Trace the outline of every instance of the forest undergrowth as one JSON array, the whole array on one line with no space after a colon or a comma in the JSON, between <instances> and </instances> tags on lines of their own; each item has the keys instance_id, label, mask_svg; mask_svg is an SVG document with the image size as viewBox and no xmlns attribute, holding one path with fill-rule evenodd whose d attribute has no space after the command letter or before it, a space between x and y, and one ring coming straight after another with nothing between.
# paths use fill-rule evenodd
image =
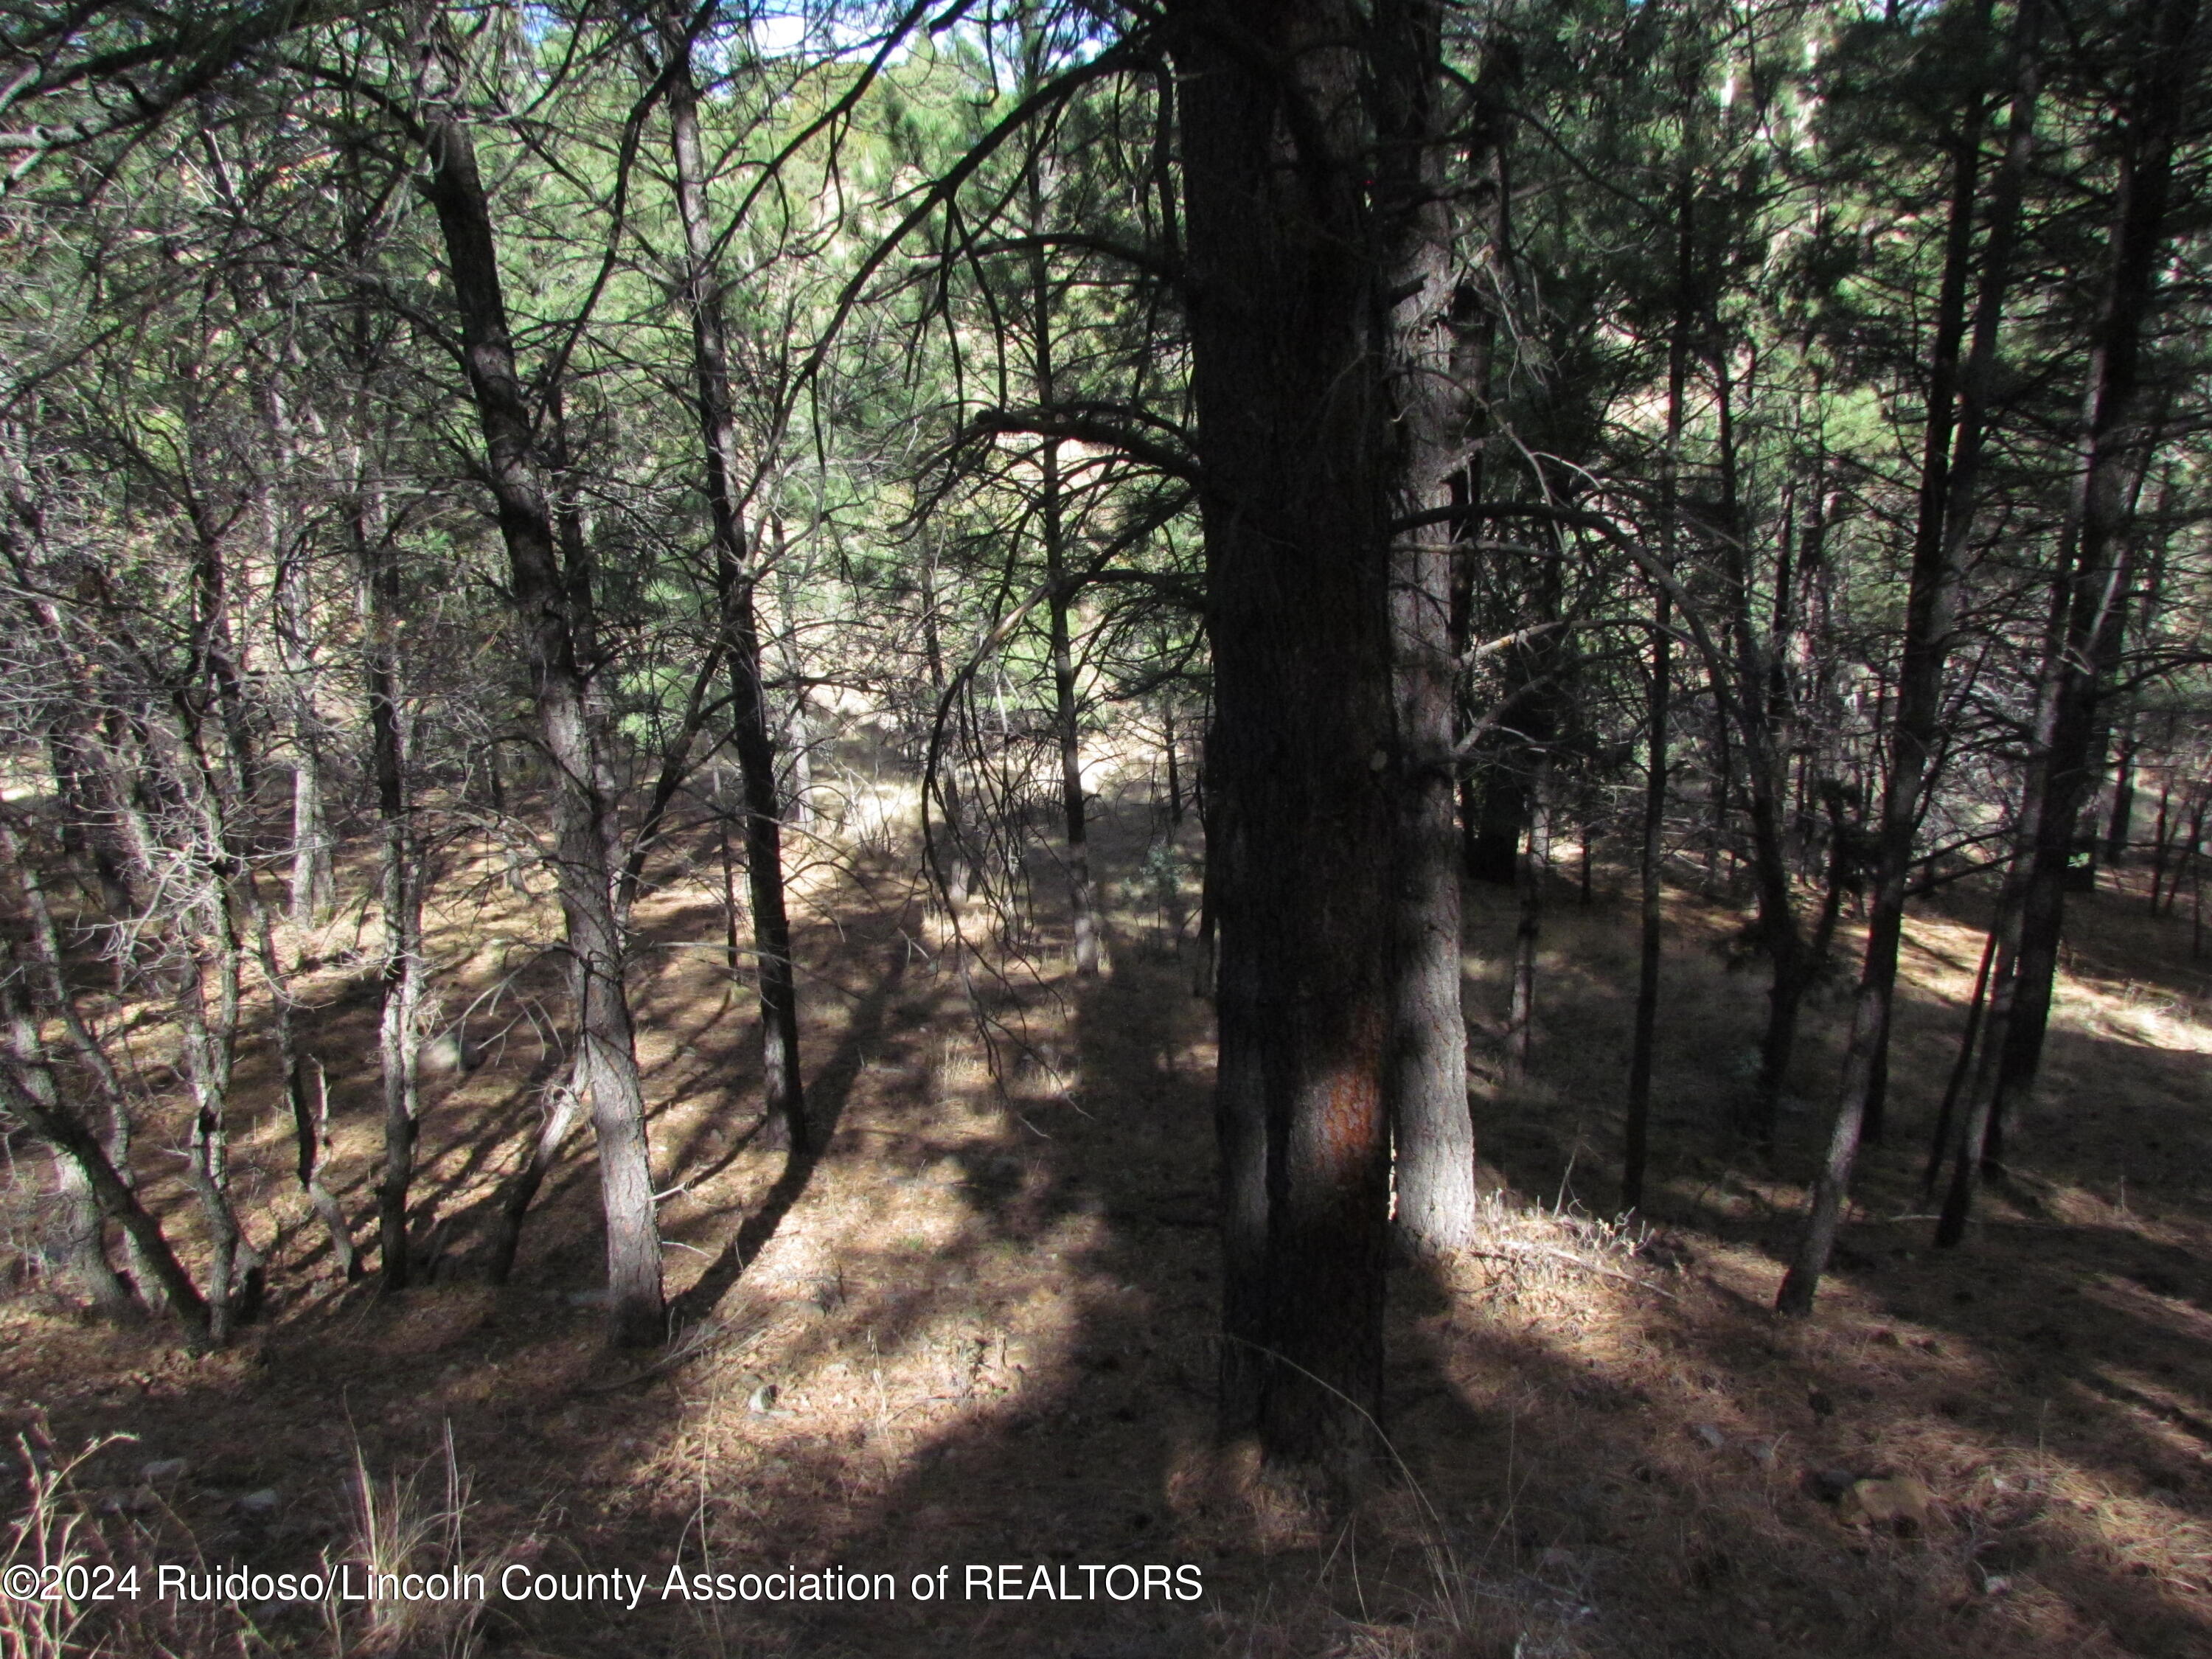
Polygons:
<instances>
[{"instance_id":1,"label":"forest undergrowth","mask_svg":"<svg viewBox=\"0 0 2212 1659\"><path fill-rule=\"evenodd\" d=\"M1195 884L1146 802L1127 799L1098 821L1108 971L1079 981L1054 917L988 952L971 1002L903 857L830 847L794 884L809 1085L827 1150L793 1168L757 1135L757 1017L727 972L712 853L640 905L635 988L671 1291L685 1326L661 1355L610 1352L601 1339L599 1214L586 1135L570 1142L508 1285L489 1286L477 1256L558 1056L538 1041L529 997L556 988L515 942L545 931L544 881L454 883L429 939L448 1016L468 1015L487 1062L435 1087L422 1124L418 1224L430 1281L390 1297L341 1277L287 1169L289 1127L261 1053L242 1067L236 1180L269 1193L270 1304L232 1348L193 1356L161 1326L120 1331L83 1316L14 1252L0 1318L10 1559L260 1570L642 1575L637 1603L457 1598L426 1604L237 1599L0 1607L6 1659L223 1654L1160 1656L2196 1655L2212 1650L2212 1201L2203 1079L2212 1017L2185 928L2111 886L2080 907L2045 1083L1966 1248L1934 1251L1917 1170L1979 951L1974 896L1916 914L1909 929L1892 1131L1865 1164L1838 1271L1809 1321L1770 1313L1826 1115L1845 997L1818 1000L1771 1157L1729 1139L1729 1105L1755 1066L1764 975L1728 966L1735 911L1684 877L1671 892L1650 1202L1631 1224L1610 1223L1637 949L1627 876L1601 861L1594 903L1560 884L1545 914L1532 1072L1509 1086L1500 1066L1517 898L1470 887L1467 988L1486 1197L1480 1248L1434 1273L1393 1273L1387 1431L1395 1474L1331 1521L1257 1478L1250 1450L1210 1438L1217 1307L1209 1006L1192 994ZM374 1202L375 1000L357 905L318 936L302 1018L332 1066L331 1188L356 1216ZM1200 1599L963 1599L968 1566L1116 1565L1196 1568ZM789 1565L896 1577L893 1599L703 1604L662 1594L670 1570L763 1573ZM173 1237L196 1238L180 1178L148 1182ZM6 1195L16 1246L35 1231L27 1164ZM908 1591L949 1565L947 1600Z\"/></svg>"}]
</instances>

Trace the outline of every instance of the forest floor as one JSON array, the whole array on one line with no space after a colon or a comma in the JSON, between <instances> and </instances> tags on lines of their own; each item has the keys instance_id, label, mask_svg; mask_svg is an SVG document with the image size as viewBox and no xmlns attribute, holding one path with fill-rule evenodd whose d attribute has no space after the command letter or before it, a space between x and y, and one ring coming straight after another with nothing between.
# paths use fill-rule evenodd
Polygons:
<instances>
[{"instance_id":1,"label":"forest floor","mask_svg":"<svg viewBox=\"0 0 2212 1659\"><path fill-rule=\"evenodd\" d=\"M2212 1652L2212 975L2132 890L2080 900L2045 1085L1964 1249L1933 1251L1917 1166L1978 957L1977 900L1920 912L1910 929L1891 1135L1869 1155L1838 1271L1810 1321L1769 1313L1833 1078L1841 989L1814 1006L1778 1152L1733 1146L1723 1126L1750 1068L1765 978L1723 960L1736 915L1684 889L1672 896L1650 1226L1610 1228L1636 939L1617 871L1587 908L1562 884L1545 915L1533 1080L1496 1080L1514 898L1471 890L1468 981L1491 1225L1484 1252L1439 1281L1401 1273L1392 1286L1388 1431L1404 1472L1329 1525L1258 1486L1208 1435L1216 1291L1208 1015L1176 934L1189 908L1149 808L1132 802L1102 823L1110 971L1078 981L1048 926L1018 974L963 992L902 856L849 848L799 876L806 1082L828 1149L800 1171L757 1141L757 1020L720 956L723 916L712 856L644 903L636 994L672 1290L702 1323L659 1366L602 1350L594 1177L580 1134L529 1224L512 1284L487 1286L471 1256L559 1060L524 1013L551 989L546 896L511 891L491 856L432 933L448 1015L499 983L471 1031L506 1030L485 1066L429 1093L418 1189L436 1278L394 1298L341 1279L293 1182L265 1052L250 1055L238 1163L271 1257L272 1306L232 1350L191 1358L163 1330L100 1328L21 1275L0 1309L0 1407L37 1458L94 1447L47 1507L47 1533L129 1561L298 1571L342 1559L485 1571L489 1603L118 1602L82 1628L124 1654L309 1653L1155 1658L1174 1656L2201 1656ZM304 991L337 1113L332 1182L364 1231L376 1134L373 984L357 909L325 931ZM704 1603L665 1594L675 1564L686 1571L893 1573L892 1599ZM1889 1474L1915 1478L1930 1498L1919 1524L1857 1525L1823 1490ZM504 1600L501 1572L642 1575L638 1603ZM1201 1597L1113 1599L1133 1583L1082 1565L1194 1566ZM191 1241L187 1200L163 1176L173 1124L142 1143L149 1189ZM46 1659L56 1632L16 1603L0 1649ZM1048 918L1057 873L1040 857L1034 884Z\"/></svg>"}]
</instances>

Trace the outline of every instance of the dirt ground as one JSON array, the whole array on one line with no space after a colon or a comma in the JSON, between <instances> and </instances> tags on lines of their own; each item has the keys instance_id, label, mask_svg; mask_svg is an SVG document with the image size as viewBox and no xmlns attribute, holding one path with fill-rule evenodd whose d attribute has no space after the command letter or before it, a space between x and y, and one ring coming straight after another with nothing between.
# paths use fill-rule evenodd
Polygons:
<instances>
[{"instance_id":1,"label":"dirt ground","mask_svg":"<svg viewBox=\"0 0 2212 1659\"><path fill-rule=\"evenodd\" d=\"M2081 900L2045 1088L2012 1139L2014 1171L1960 1250L1935 1252L1917 1170L1980 945L1971 895L1911 923L1889 1136L1868 1156L1838 1269L1809 1322L1769 1313L1833 1076L1841 986L1815 1003L1778 1154L1731 1146L1726 1109L1748 1079L1765 980L1723 959L1731 915L1684 887L1673 899L1650 1212L1633 1230L1609 1225L1635 958L1632 911L1604 866L1589 908L1563 883L1545 916L1533 1079L1510 1090L1497 1080L1513 899L1471 891L1468 963L1479 1139L1494 1191L1484 1251L1441 1278L1394 1282L1388 1433L1402 1475L1329 1524L1262 1488L1207 1433L1216 1301L1208 1008L1191 994L1189 864L1137 804L1102 825L1110 972L1079 982L1049 923L1057 873L1043 856L1032 872L1046 925L963 989L902 855L889 845L821 850L799 874L806 1082L828 1151L800 1172L757 1140L757 1019L723 963L718 872L706 855L647 902L635 986L671 1286L695 1324L666 1361L610 1358L600 1347L596 1192L582 1135L528 1224L513 1284L488 1287L472 1255L558 1062L532 997L550 995L545 896L456 875L432 939L448 1013L502 983L471 1021L491 1062L429 1093L419 1197L434 1281L391 1299L341 1279L289 1173L289 1123L249 1112L239 1160L271 1261L272 1308L232 1351L194 1358L162 1331L96 1327L23 1272L0 1310L0 1405L24 1437L10 1467L17 1559L71 1534L94 1563L309 1571L321 1564L485 1573L487 1597L337 1605L264 1596L102 1604L73 1638L125 1654L502 1653L553 1656L1366 1656L2212 1655L2212 975L2133 890ZM330 1069L338 1131L331 1179L365 1237L377 1127L368 935L356 910L314 941L308 1040ZM893 1575L890 1597L704 1601L667 1594L669 1571L768 1575ZM1871 1522L1834 1494L1868 1477L1910 1477L1914 1519ZM146 1136L141 1162L178 1235L198 1237L161 1134ZM510 1568L526 1583L605 1590L616 1571L647 1580L638 1600L507 1600ZM0 1627L8 1659L46 1659L60 1636L18 1602ZM24 1481L89 1448L33 1525ZM248 1100L271 1099L265 1052L244 1070Z\"/></svg>"}]
</instances>

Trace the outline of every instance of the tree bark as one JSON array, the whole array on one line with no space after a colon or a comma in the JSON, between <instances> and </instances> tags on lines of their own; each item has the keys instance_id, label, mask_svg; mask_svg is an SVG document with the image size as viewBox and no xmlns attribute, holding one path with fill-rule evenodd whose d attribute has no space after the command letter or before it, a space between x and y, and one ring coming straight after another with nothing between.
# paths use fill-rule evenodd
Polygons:
<instances>
[{"instance_id":1,"label":"tree bark","mask_svg":"<svg viewBox=\"0 0 2212 1659\"><path fill-rule=\"evenodd\" d=\"M580 1056L568 1075L546 1092L544 1117L523 1165L510 1180L500 1200L500 1210L489 1254L487 1277L493 1285L504 1285L510 1278L524 1224L531 1206L582 1112L582 1100L590 1093L591 1085Z\"/></svg>"},{"instance_id":2,"label":"tree bark","mask_svg":"<svg viewBox=\"0 0 2212 1659\"><path fill-rule=\"evenodd\" d=\"M1768 1011L1751 1098L1741 1122L1765 1145L1772 1143L1808 980L1808 955L1796 908L1785 823L1784 774L1791 718L1786 698L1774 696L1769 674L1770 653L1758 638L1739 480L1737 441L1733 412L1733 378L1725 356L1716 348L1708 360L1716 384L1721 485L1722 562L1729 580L1735 695L1731 700L1743 752L1757 906L1757 932L1771 968Z\"/></svg>"},{"instance_id":3,"label":"tree bark","mask_svg":"<svg viewBox=\"0 0 2212 1659\"><path fill-rule=\"evenodd\" d=\"M373 480L357 476L347 518L355 555L362 673L368 718L380 845L380 890L382 940L379 981L379 1066L383 1105L383 1164L377 1191L380 1283L387 1292L404 1289L409 1281L407 1217L418 1104L416 1020L422 977L421 862L413 819L408 727L398 637L401 592L398 554L379 518Z\"/></svg>"},{"instance_id":4,"label":"tree bark","mask_svg":"<svg viewBox=\"0 0 2212 1659\"><path fill-rule=\"evenodd\" d=\"M1079 978L1096 975L1100 962L1099 923L1095 911L1079 739L1079 709L1070 617L1074 595L1066 568L1060 440L1042 437L1037 452L1040 529L1046 561L1048 639L1054 687L1054 728L1060 764L1066 860L1073 929L1074 968ZM1056 398L1050 281L1044 239L1050 229L1046 210L1052 184L1048 160L1033 155L1026 167L1025 185L1032 245L1029 260L1032 337L1032 386L1039 410L1050 414Z\"/></svg>"},{"instance_id":5,"label":"tree bark","mask_svg":"<svg viewBox=\"0 0 2212 1659\"><path fill-rule=\"evenodd\" d=\"M1936 1236L1939 1245L1955 1245L1962 1237L1990 1130L2033 1085L2047 1022L2063 924L2066 880L2080 815L2097 788L2103 684L2124 637L2134 551L2128 529L2153 441L2149 397L2140 363L2143 339L2158 304L2162 258L2169 236L2176 150L2196 79L2197 0L2145 0L2140 40L2141 64L2129 106L2106 280L2092 341L2076 492L2062 541L2054 629L2040 686L2015 855L2014 947L2001 940L1984 1043L1994 1061L1982 1069L1954 1155L1954 1170Z\"/></svg>"},{"instance_id":6,"label":"tree bark","mask_svg":"<svg viewBox=\"0 0 2212 1659\"><path fill-rule=\"evenodd\" d=\"M617 915L616 803L607 793L578 636L589 629L558 560L550 517L533 467L532 417L516 367L486 197L467 126L450 107L427 105L420 119L431 167L428 193L436 211L460 320L465 367L485 448L484 479L492 491L508 560L509 588L530 680L540 740L551 771L557 878L580 1001L580 1042L589 1056L593 1125L599 1147L607 1261L611 1338L621 1346L655 1343L665 1334L662 1277L642 1094L625 981L624 944Z\"/></svg>"},{"instance_id":7,"label":"tree bark","mask_svg":"<svg viewBox=\"0 0 2212 1659\"><path fill-rule=\"evenodd\" d=\"M1778 1312L1809 1312L1840 1225L1859 1143L1880 1135L1899 949L1914 840L1933 775L1942 715L1942 678L1954 631L1984 447L1989 395L2033 132L2039 82L2040 0L2024 0L2016 15L2010 50L2011 102L2004 158L1991 191L1987 237L1968 356L1960 372L1981 142L1981 100L1971 100L1958 141L1946 262L1939 297L1918 512L1887 781L1882 799L1868 937L1829 1142L1796 1254L1778 1295Z\"/></svg>"},{"instance_id":8,"label":"tree bark","mask_svg":"<svg viewBox=\"0 0 2212 1659\"><path fill-rule=\"evenodd\" d=\"M136 1193L108 1158L101 1145L61 1100L44 1101L27 1088L12 1067L0 1066L0 1101L27 1123L33 1133L61 1151L80 1169L103 1215L115 1221L137 1243L140 1259L146 1262L163 1297L195 1335L205 1333L209 1306L176 1257L157 1221L141 1204Z\"/></svg>"},{"instance_id":9,"label":"tree bark","mask_svg":"<svg viewBox=\"0 0 2212 1659\"><path fill-rule=\"evenodd\" d=\"M1467 1088L1459 847L1455 808L1458 664L1453 627L1456 548L1463 526L1448 519L1400 534L1389 558L1389 623L1396 758L1393 807L1389 1053L1386 1086L1395 1146L1395 1237L1416 1259L1467 1247L1475 1239L1474 1140ZM1412 520L1452 505L1470 453L1482 331L1474 298L1455 278L1454 216L1446 198L1437 117L1440 11L1421 3L1395 3L1378 13L1377 98L1384 191L1400 233L1386 281L1395 297L1385 324L1395 453L1393 515Z\"/></svg>"},{"instance_id":10,"label":"tree bark","mask_svg":"<svg viewBox=\"0 0 2212 1659\"><path fill-rule=\"evenodd\" d=\"M107 1256L103 1240L103 1217L90 1171L68 1146L47 1137L53 1153L53 1192L58 1211L47 1229L50 1255L101 1315L114 1321L126 1318L133 1310L130 1291ZM39 1104L50 1124L59 1111L61 1096L18 963L11 949L3 957L8 970L0 979L0 1009L7 1025L8 1057L21 1091Z\"/></svg>"},{"instance_id":11,"label":"tree bark","mask_svg":"<svg viewBox=\"0 0 2212 1659\"><path fill-rule=\"evenodd\" d=\"M804 1159L811 1150L799 1060L796 988L781 859L781 820L763 672L756 601L759 574L738 514L737 491L742 465L711 216L685 14L670 11L660 18L662 51L667 54L668 100L677 204L686 240L685 301L693 325L694 380L732 700L732 740L738 757L744 807L744 844L762 1018L764 1112L786 1137L790 1157Z\"/></svg>"},{"instance_id":12,"label":"tree bark","mask_svg":"<svg viewBox=\"0 0 2212 1659\"><path fill-rule=\"evenodd\" d=\"M1206 758L1210 878L1219 921L1218 1122L1224 1182L1224 1295L1220 1414L1225 1433L1255 1433L1268 1461L1343 1486L1379 1453L1389 1143L1383 1082L1389 1053L1393 732L1389 607L1391 472L1382 351L1386 304L1364 189L1369 146L1361 110L1363 18L1337 0L1186 0L1174 15L1182 84L1191 322L1216 707Z\"/></svg>"},{"instance_id":13,"label":"tree bark","mask_svg":"<svg viewBox=\"0 0 2212 1659\"><path fill-rule=\"evenodd\" d=\"M1666 586L1655 585L1652 663L1647 696L1647 754L1645 800L1640 854L1639 968L1626 1112L1621 1206L1624 1212L1639 1209L1644 1201L1664 927L1662 883L1671 682L1671 596ZM1674 314L1669 330L1664 445L1661 459L1659 516L1661 561L1669 571L1674 567L1680 538L1679 487L1684 408L1695 298L1695 184L1686 151L1679 164L1674 188L1676 231Z\"/></svg>"}]
</instances>

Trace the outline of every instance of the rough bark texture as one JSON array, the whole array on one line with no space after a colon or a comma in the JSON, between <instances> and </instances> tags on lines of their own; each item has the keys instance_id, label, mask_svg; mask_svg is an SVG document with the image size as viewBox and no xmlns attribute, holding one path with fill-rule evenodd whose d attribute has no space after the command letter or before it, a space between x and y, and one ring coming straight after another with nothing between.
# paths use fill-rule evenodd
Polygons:
<instances>
[{"instance_id":1,"label":"rough bark texture","mask_svg":"<svg viewBox=\"0 0 2212 1659\"><path fill-rule=\"evenodd\" d=\"M577 637L589 620L571 615L577 600L557 558L551 521L532 462L531 416L514 361L486 198L468 129L450 110L431 105L422 119L431 167L428 192L437 214L461 323L464 363L486 450L484 468L508 558L509 586L533 697L539 739L550 769L558 885L580 999L580 1044L588 1055L605 1226L611 1339L621 1345L658 1342L664 1327L660 1251L653 1207L644 1113L616 902L615 803L607 790Z\"/></svg>"},{"instance_id":2,"label":"rough bark texture","mask_svg":"<svg viewBox=\"0 0 2212 1659\"><path fill-rule=\"evenodd\" d=\"M1469 1245L1475 1231L1474 1142L1467 1088L1459 851L1455 814L1457 660L1453 629L1455 549L1461 526L1447 520L1401 533L1390 556L1390 618L1395 734L1389 1098L1395 1147L1395 1228L1400 1243L1416 1257ZM1410 521L1451 505L1467 463L1474 417L1468 357L1474 305L1455 281L1453 216L1443 195L1443 155L1436 139L1439 13L1430 6L1387 7L1376 64L1386 206L1400 232L1388 292L1399 298L1386 319L1396 476L1393 515Z\"/></svg>"},{"instance_id":3,"label":"rough bark texture","mask_svg":"<svg viewBox=\"0 0 2212 1659\"><path fill-rule=\"evenodd\" d=\"M1218 1116L1224 1175L1224 1299L1220 1419L1227 1433L1255 1432L1268 1459L1343 1484L1377 1456L1381 1395L1389 1143L1382 1086L1391 1030L1388 979L1393 749L1389 610L1390 451L1381 364L1385 311L1367 202L1360 15L1337 0L1197 0L1178 12L1194 356L1217 706L1206 761L1211 878L1220 933Z\"/></svg>"}]
</instances>

